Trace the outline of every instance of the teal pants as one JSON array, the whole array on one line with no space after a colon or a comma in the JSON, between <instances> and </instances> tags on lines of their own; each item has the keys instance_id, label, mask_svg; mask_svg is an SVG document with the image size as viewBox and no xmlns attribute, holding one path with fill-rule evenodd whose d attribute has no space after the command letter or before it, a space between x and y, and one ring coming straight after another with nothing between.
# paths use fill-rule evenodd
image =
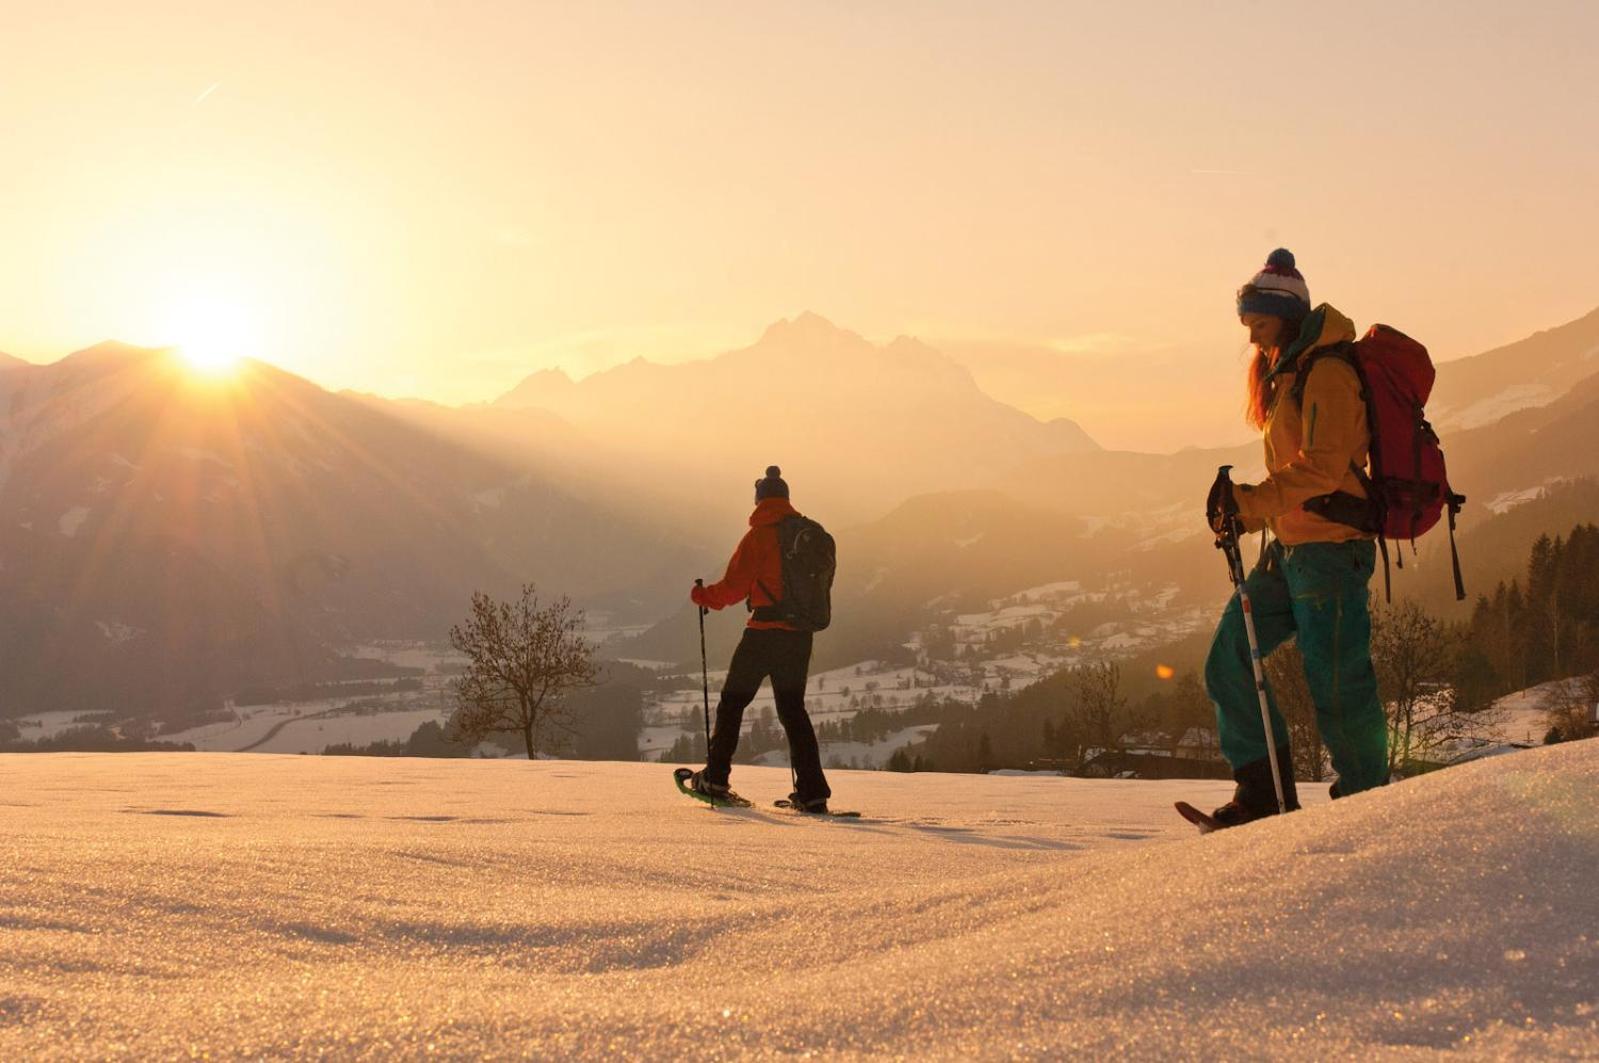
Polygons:
<instances>
[{"instance_id":1,"label":"teal pants","mask_svg":"<svg viewBox=\"0 0 1599 1063\"><path fill-rule=\"evenodd\" d=\"M1262 658L1291 637L1297 637L1321 737L1331 756L1339 795L1348 795L1383 784L1387 777L1387 725L1370 656L1371 623L1367 597L1375 562L1375 544L1370 541L1311 543L1286 548L1274 541L1246 581ZM1268 756L1241 606L1235 593L1222 615L1205 666L1206 689L1217 711L1220 748L1234 770ZM1288 744L1287 728L1268 689L1272 726L1278 747Z\"/></svg>"}]
</instances>

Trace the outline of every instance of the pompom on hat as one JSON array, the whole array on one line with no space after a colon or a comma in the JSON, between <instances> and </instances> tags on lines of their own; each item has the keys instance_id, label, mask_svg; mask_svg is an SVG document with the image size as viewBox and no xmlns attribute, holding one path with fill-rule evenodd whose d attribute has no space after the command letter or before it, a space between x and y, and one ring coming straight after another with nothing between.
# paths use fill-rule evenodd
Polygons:
<instances>
[{"instance_id":1,"label":"pompom on hat","mask_svg":"<svg viewBox=\"0 0 1599 1063\"><path fill-rule=\"evenodd\" d=\"M1286 248L1279 248L1270 253L1263 269L1237 292L1237 312L1240 317L1247 313L1267 314L1298 322L1308 314L1311 308L1308 286L1303 276L1297 269L1294 255Z\"/></svg>"},{"instance_id":2,"label":"pompom on hat","mask_svg":"<svg viewBox=\"0 0 1599 1063\"><path fill-rule=\"evenodd\" d=\"M789 487L781 477L781 469L776 465L767 467L765 478L755 482L755 495L757 503L769 497L780 497L785 499L789 497Z\"/></svg>"}]
</instances>

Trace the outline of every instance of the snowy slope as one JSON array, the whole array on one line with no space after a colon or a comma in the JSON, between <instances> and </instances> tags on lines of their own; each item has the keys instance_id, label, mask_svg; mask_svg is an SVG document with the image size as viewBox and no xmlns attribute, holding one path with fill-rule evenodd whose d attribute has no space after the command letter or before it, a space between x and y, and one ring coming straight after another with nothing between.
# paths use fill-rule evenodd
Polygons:
<instances>
[{"instance_id":1,"label":"snowy slope","mask_svg":"<svg viewBox=\"0 0 1599 1063\"><path fill-rule=\"evenodd\" d=\"M1174 796L1219 800L1223 784L837 773L838 801L874 814L861 822L804 820L774 811L715 812L672 793L661 766L544 762L455 762L218 755L40 755L0 757L0 791L12 807L0 822L0 1058L326 1055L335 1058L530 1056L712 1057L810 1052L980 1057L1121 1052L1140 1057L1347 1057L1460 1048L1479 1055L1599 1053L1599 805L1599 741L1499 757L1218 836L1192 837L1168 811ZM786 771L737 768L735 782L762 800L786 791Z\"/></svg>"}]
</instances>

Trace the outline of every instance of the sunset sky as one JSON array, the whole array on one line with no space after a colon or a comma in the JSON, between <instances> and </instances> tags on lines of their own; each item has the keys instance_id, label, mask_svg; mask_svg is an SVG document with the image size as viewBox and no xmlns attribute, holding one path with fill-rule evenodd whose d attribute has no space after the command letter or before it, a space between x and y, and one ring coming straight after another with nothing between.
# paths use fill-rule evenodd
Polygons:
<instances>
[{"instance_id":1,"label":"sunset sky","mask_svg":"<svg viewBox=\"0 0 1599 1063\"><path fill-rule=\"evenodd\" d=\"M676 361L752 342L768 322L809 309L870 337L1003 342L1055 349L1061 358L1126 359L1128 372L1176 358L1235 394L1241 343L1231 295L1279 242L1296 251L1315 299L1333 300L1363 325L1382 318L1426 340L1439 358L1470 354L1576 317L1599 305L1599 97L1593 75L1599 4L1363 3L1326 8L1288 3L791 3L65 2L1 1L0 350L42 362L109 337L156 345L204 334L332 386L460 402L496 396L531 370L559 365L578 375L637 356ZM1100 433L1126 445L1138 429L1119 423ZM1056 396L1046 413L1078 412Z\"/></svg>"}]
</instances>

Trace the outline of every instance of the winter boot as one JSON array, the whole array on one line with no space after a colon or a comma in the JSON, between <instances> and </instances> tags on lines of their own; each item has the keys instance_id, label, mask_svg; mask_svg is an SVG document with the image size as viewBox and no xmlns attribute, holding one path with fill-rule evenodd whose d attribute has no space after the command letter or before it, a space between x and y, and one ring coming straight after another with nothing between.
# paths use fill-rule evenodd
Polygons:
<instances>
[{"instance_id":1,"label":"winter boot","mask_svg":"<svg viewBox=\"0 0 1599 1063\"><path fill-rule=\"evenodd\" d=\"M829 811L827 798L818 798L806 799L796 792L789 795L789 800L791 807L800 812L822 815L827 815Z\"/></svg>"},{"instance_id":2,"label":"winter boot","mask_svg":"<svg viewBox=\"0 0 1599 1063\"><path fill-rule=\"evenodd\" d=\"M1236 784L1234 799L1213 811L1212 818L1223 827L1237 826L1258 819L1277 814L1278 808L1269 757L1249 763L1233 772ZM1282 770L1284 805L1289 812L1300 808L1293 776L1291 753L1286 745L1277 750L1278 762Z\"/></svg>"},{"instance_id":3,"label":"winter boot","mask_svg":"<svg viewBox=\"0 0 1599 1063\"><path fill-rule=\"evenodd\" d=\"M690 776L687 784L689 789L708 797L720 800L729 800L733 795L729 786L712 782L705 778L705 771L696 771Z\"/></svg>"}]
</instances>

